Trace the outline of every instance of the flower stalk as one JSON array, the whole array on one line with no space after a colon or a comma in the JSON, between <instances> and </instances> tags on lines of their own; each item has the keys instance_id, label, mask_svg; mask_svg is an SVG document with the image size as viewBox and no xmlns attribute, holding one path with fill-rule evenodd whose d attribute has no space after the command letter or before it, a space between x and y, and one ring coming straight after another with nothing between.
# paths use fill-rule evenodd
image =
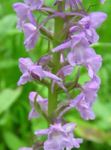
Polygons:
<instances>
[{"instance_id":1,"label":"flower stalk","mask_svg":"<svg viewBox=\"0 0 111 150\"><path fill-rule=\"evenodd\" d=\"M54 20L55 24L54 22L54 34L53 43L53 47L55 47L59 45L61 43L62 43L65 38L64 37L61 33L62 29L63 31L64 25L64 20L62 18L58 17L57 16ZM48 101L49 99L48 104L48 113L51 119L52 117L53 119L53 115L57 107L57 102L58 94L56 88L57 90L57 85L55 85L53 92L50 85L49 87L48 96ZM60 54L59 53L55 53L53 56L53 63L56 64L52 70L52 71L55 75L60 68L60 64L59 62L60 58ZM64 3L62 2L61 1L59 5L58 3L58 11L60 11L60 12L64 10ZM59 41L58 39L59 36Z\"/></svg>"},{"instance_id":2,"label":"flower stalk","mask_svg":"<svg viewBox=\"0 0 111 150\"><path fill-rule=\"evenodd\" d=\"M76 123L67 123L63 118L65 113L66 113L71 109L76 109L84 120L93 120L95 117L94 113L92 110L92 106L95 101L100 85L100 79L97 74L101 66L102 62L101 56L96 53L93 47L100 46L110 46L109 43L105 45L98 42L99 36L96 31L96 30L105 20L107 16L104 12L93 12L89 14L85 11L83 6L83 2L79 0L55 0L54 4L51 8L48 6L44 5L44 0L24 0L24 2L19 3L15 3L13 7L17 14L18 18L18 22L17 27L24 32L25 37L24 44L28 52L34 48L41 34L48 40L48 51L38 61L34 62L29 58L19 58L19 67L22 74L18 82L18 86L23 85L29 82L34 82L38 84L42 85L48 88L48 97L43 97L39 95L37 91L33 91L29 93L29 97L31 108L29 115L29 119L37 118L41 116L45 118L48 124L48 128L36 131L35 134L37 137L42 136L48 137L46 141L42 141L40 144L39 140L34 146L26 148L22 148L19 150L39 150L41 147L45 150L61 150L66 149L70 150L73 148L79 148L81 143L84 141L80 138L75 138L73 132L76 128ZM80 73L80 68L86 68L90 80L84 83L83 85L79 83ZM34 15L35 11L39 12L47 17L40 22L36 19ZM79 68L75 78L71 81L67 81L67 76L71 76L76 67ZM47 26L47 22L51 19L55 22L50 26L50 30ZM61 103L60 99L61 93L65 95L65 98ZM79 94L75 97L75 90L78 90ZM102 4L105 1L101 1ZM51 50L51 45L53 47Z\"/></svg>"}]
</instances>

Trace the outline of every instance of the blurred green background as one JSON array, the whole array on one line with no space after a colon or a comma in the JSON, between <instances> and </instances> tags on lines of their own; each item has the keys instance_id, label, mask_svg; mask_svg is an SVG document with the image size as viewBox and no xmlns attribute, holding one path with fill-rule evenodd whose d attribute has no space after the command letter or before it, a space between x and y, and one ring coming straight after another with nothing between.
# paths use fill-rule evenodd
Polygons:
<instances>
[{"instance_id":1,"label":"blurred green background","mask_svg":"<svg viewBox=\"0 0 111 150\"><path fill-rule=\"evenodd\" d=\"M34 137L33 134L34 130L46 127L46 124L43 118L40 118L36 120L28 121L28 112L30 111L30 107L28 97L28 93L33 90L38 90L43 96L47 96L47 89L41 86L32 83L28 83L28 84L22 87L17 87L17 82L21 74L18 67L18 58L30 56L34 59L38 59L43 53L47 48L47 43L42 37L39 41L34 51L27 53L25 50L23 43L23 38L24 40L23 34L19 32L16 28L16 24L17 20L16 15L12 8L12 4L18 0L0 0L0 150L16 150L22 146L30 146L33 142ZM98 99L94 105L94 111L96 115L96 119L93 121L83 121L78 114L76 116L74 111L70 111L66 118L68 121L72 121L77 122L78 126L76 130L76 135L81 137L84 139L84 143L81 146L80 150L88 150L90 147L90 150L111 150L111 0L106 0L106 3L104 5L100 5L98 0L84 0L84 7L90 11L98 11L100 10L106 12L108 15L108 17L104 24L97 30L100 36L100 43L106 43L98 46L95 46L96 52L102 55L103 59L103 65L99 73L102 80L101 89L100 87ZM51 0L46 0L50 5L53 1ZM85 74L81 75L84 81Z\"/></svg>"}]
</instances>

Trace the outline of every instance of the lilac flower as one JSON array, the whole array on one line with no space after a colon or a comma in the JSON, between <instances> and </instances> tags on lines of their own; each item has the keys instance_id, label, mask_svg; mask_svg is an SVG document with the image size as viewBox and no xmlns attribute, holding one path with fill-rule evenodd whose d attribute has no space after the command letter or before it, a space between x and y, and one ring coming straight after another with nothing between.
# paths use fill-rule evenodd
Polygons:
<instances>
[{"instance_id":1,"label":"lilac flower","mask_svg":"<svg viewBox=\"0 0 111 150\"><path fill-rule=\"evenodd\" d=\"M17 27L20 29L24 26L22 25L28 21L31 22L34 26L36 24L35 20L32 14L32 11L35 10L40 9L41 8L43 4L43 0L23 0L26 2L24 3L15 3L13 6L13 7L17 14L18 18L18 23Z\"/></svg>"},{"instance_id":2,"label":"lilac flower","mask_svg":"<svg viewBox=\"0 0 111 150\"><path fill-rule=\"evenodd\" d=\"M89 14L91 25L93 28L97 28L100 27L101 24L106 20L107 16L107 14L102 12L93 12Z\"/></svg>"},{"instance_id":3,"label":"lilac flower","mask_svg":"<svg viewBox=\"0 0 111 150\"><path fill-rule=\"evenodd\" d=\"M28 71L33 64L33 63L30 58L20 58L19 61L19 67L21 71L23 74L20 78L18 82L18 85L21 85L27 83L27 82L32 80L32 79Z\"/></svg>"},{"instance_id":4,"label":"lilac flower","mask_svg":"<svg viewBox=\"0 0 111 150\"><path fill-rule=\"evenodd\" d=\"M88 68L88 73L91 78L92 78L94 74L96 74L100 67L101 67L101 63L102 61L101 56L96 54L94 50L91 48L89 48L89 44L86 38L84 33L77 35L75 35L72 39L72 41L69 41L53 49L54 52L58 51L63 50L70 47L71 48L71 52L70 50L67 56L67 59L70 64L70 65L74 66L77 65L81 65L86 66L87 70Z\"/></svg>"},{"instance_id":5,"label":"lilac flower","mask_svg":"<svg viewBox=\"0 0 111 150\"><path fill-rule=\"evenodd\" d=\"M85 66L88 70L88 73L91 78L93 78L93 77L97 72L100 69L102 60L101 56L96 54L94 50L91 48L85 47L85 46L81 44L81 42L79 43L72 48L74 49L70 52L69 53L67 57L69 63L73 66L77 65L81 65Z\"/></svg>"},{"instance_id":6,"label":"lilac flower","mask_svg":"<svg viewBox=\"0 0 111 150\"><path fill-rule=\"evenodd\" d=\"M84 32L86 39L89 43L90 44L97 42L99 39L99 37L97 33L96 32L96 28L98 28L105 20L107 16L105 13L101 12L94 12L90 14L89 15L82 18L78 23L78 25L75 25L70 28L71 37L72 37L76 34L80 35L81 33L83 34Z\"/></svg>"},{"instance_id":7,"label":"lilac flower","mask_svg":"<svg viewBox=\"0 0 111 150\"><path fill-rule=\"evenodd\" d=\"M14 6L14 8L17 13L18 19L18 23L17 27L21 30L21 28L24 32L25 36L25 42L24 42L26 49L29 49L27 50L34 48L35 45L37 41L39 33L38 34L38 30L36 26L36 22L29 8L29 6L23 3L15 3ZM27 21L28 20L32 23L26 23Z\"/></svg>"},{"instance_id":8,"label":"lilac flower","mask_svg":"<svg viewBox=\"0 0 111 150\"><path fill-rule=\"evenodd\" d=\"M67 66L64 66L58 71L56 75L62 79L64 80L66 76L70 75L73 70L73 66L69 65L65 65ZM65 87L63 82L57 81L53 81L52 84L52 90L53 92L54 88L56 82L59 86L60 87L65 91L67 92L67 91L66 87Z\"/></svg>"},{"instance_id":9,"label":"lilac flower","mask_svg":"<svg viewBox=\"0 0 111 150\"><path fill-rule=\"evenodd\" d=\"M101 3L104 3L106 1L104 0L100 0Z\"/></svg>"},{"instance_id":10,"label":"lilac flower","mask_svg":"<svg viewBox=\"0 0 111 150\"><path fill-rule=\"evenodd\" d=\"M100 80L99 78L95 76L92 80L88 82L82 87L83 91L73 100L70 103L70 107L74 107L79 111L82 118L86 120L93 119L95 118L95 116L92 110L92 108L91 108L93 103L94 103L97 96L97 91L99 88L100 84Z\"/></svg>"},{"instance_id":11,"label":"lilac flower","mask_svg":"<svg viewBox=\"0 0 111 150\"><path fill-rule=\"evenodd\" d=\"M87 16L82 18L78 23L81 27L81 28L80 30L85 33L85 37L86 36L89 43L94 43L98 41L99 37L95 30L97 28L104 22L107 16L105 13L101 12L94 12L92 13Z\"/></svg>"},{"instance_id":12,"label":"lilac flower","mask_svg":"<svg viewBox=\"0 0 111 150\"><path fill-rule=\"evenodd\" d=\"M52 52L61 52L65 50L69 50L70 53L70 48L72 51L77 44L77 46L80 45L78 46L82 45L80 46L84 47L84 49L89 47L89 42L88 42L86 37L84 33L82 32L83 33L79 33L70 37L72 38L69 40L69 39L63 43L56 47L52 49Z\"/></svg>"},{"instance_id":13,"label":"lilac flower","mask_svg":"<svg viewBox=\"0 0 111 150\"><path fill-rule=\"evenodd\" d=\"M39 117L39 113L35 110L34 105L35 98L36 98L36 102L40 105L42 111L46 113L44 114L47 114L48 106L48 101L49 100L45 99L39 95L38 94L37 92L30 92L29 96L30 102L30 104L32 108L29 114L29 119L35 118Z\"/></svg>"},{"instance_id":14,"label":"lilac flower","mask_svg":"<svg viewBox=\"0 0 111 150\"><path fill-rule=\"evenodd\" d=\"M85 36L86 36L87 40L89 43L90 44L97 42L99 39L99 37L95 30L91 25L90 21L91 21L89 16L87 17L85 17L78 22L78 23L80 26L79 30L80 32L84 32Z\"/></svg>"},{"instance_id":15,"label":"lilac flower","mask_svg":"<svg viewBox=\"0 0 111 150\"><path fill-rule=\"evenodd\" d=\"M63 43L52 49L52 52L60 52L66 49L71 47L71 40L67 40L69 41L66 41Z\"/></svg>"},{"instance_id":16,"label":"lilac flower","mask_svg":"<svg viewBox=\"0 0 111 150\"><path fill-rule=\"evenodd\" d=\"M41 80L47 77L53 80L57 81L61 81L61 79L55 75L50 72L43 69L42 66L34 64L31 60L30 58L20 58L19 61L19 67L21 71L23 74L20 78L18 82L18 85L22 85L28 82L29 81L34 80L32 79L37 79Z\"/></svg>"},{"instance_id":17,"label":"lilac flower","mask_svg":"<svg viewBox=\"0 0 111 150\"><path fill-rule=\"evenodd\" d=\"M17 14L18 18L18 23L17 27L20 29L27 19L28 19L30 15L29 16L30 11L29 10L29 6L23 3L15 3L13 6L13 7Z\"/></svg>"},{"instance_id":18,"label":"lilac flower","mask_svg":"<svg viewBox=\"0 0 111 150\"><path fill-rule=\"evenodd\" d=\"M101 25L103 23L107 16L105 13L101 12L96 12L92 13L88 16L83 17L78 23L79 24L75 26L75 25L70 28L71 36L71 40L69 39L63 43L51 50L54 52L56 52L61 51L65 49L73 47L72 46L72 44L75 45L81 37L81 35L83 39L84 37L84 42L86 46L89 46L89 44L94 43L98 41L99 37L96 32L95 29Z\"/></svg>"},{"instance_id":19,"label":"lilac flower","mask_svg":"<svg viewBox=\"0 0 111 150\"><path fill-rule=\"evenodd\" d=\"M39 10L42 6L44 2L44 0L24 0L26 4L30 6L31 10Z\"/></svg>"},{"instance_id":20,"label":"lilac flower","mask_svg":"<svg viewBox=\"0 0 111 150\"><path fill-rule=\"evenodd\" d=\"M24 3L15 3L13 6L15 11L16 11L18 17L18 21L17 28L21 30L25 22L26 23L28 21L35 25L36 23L35 19L29 7L29 6Z\"/></svg>"},{"instance_id":21,"label":"lilac flower","mask_svg":"<svg viewBox=\"0 0 111 150\"><path fill-rule=\"evenodd\" d=\"M27 147L24 147L19 149L20 150L34 150L30 147L31 148Z\"/></svg>"},{"instance_id":22,"label":"lilac flower","mask_svg":"<svg viewBox=\"0 0 111 150\"><path fill-rule=\"evenodd\" d=\"M58 72L57 75L61 77L63 80L65 76L66 78L66 76L71 74L73 70L73 67L70 65L65 65L67 66L63 66Z\"/></svg>"},{"instance_id":23,"label":"lilac flower","mask_svg":"<svg viewBox=\"0 0 111 150\"><path fill-rule=\"evenodd\" d=\"M39 59L37 64L40 65L45 66L49 64L52 58L52 56L50 55L45 55L43 56Z\"/></svg>"},{"instance_id":24,"label":"lilac flower","mask_svg":"<svg viewBox=\"0 0 111 150\"><path fill-rule=\"evenodd\" d=\"M35 47L35 45L38 39L39 33L38 29L37 28L37 27L30 23L27 23L23 25L23 30L25 35L25 39L24 44L27 50L29 50Z\"/></svg>"},{"instance_id":25,"label":"lilac flower","mask_svg":"<svg viewBox=\"0 0 111 150\"><path fill-rule=\"evenodd\" d=\"M73 123L68 123L62 126L61 124L57 123L58 124L51 125L49 128L49 129L37 131L35 133L37 136L42 135L48 135L48 139L44 142L44 150L53 150L57 149L58 150L62 150L66 148L66 149L71 150L73 148L78 148L80 147L80 143L82 143L82 139L76 138L73 136L73 131L75 128L75 124Z\"/></svg>"}]
</instances>

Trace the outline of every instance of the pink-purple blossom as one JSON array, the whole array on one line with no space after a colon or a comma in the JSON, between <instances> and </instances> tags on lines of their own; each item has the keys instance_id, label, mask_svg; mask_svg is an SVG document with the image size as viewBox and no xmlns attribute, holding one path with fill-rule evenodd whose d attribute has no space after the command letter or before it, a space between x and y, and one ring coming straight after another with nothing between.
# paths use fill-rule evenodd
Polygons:
<instances>
[{"instance_id":1,"label":"pink-purple blossom","mask_svg":"<svg viewBox=\"0 0 111 150\"><path fill-rule=\"evenodd\" d=\"M15 3L13 6L13 7L17 14L18 20L18 22L17 27L21 30L25 22L26 23L28 21L34 24L35 24L35 21L29 6L27 4L23 3Z\"/></svg>"},{"instance_id":2,"label":"pink-purple blossom","mask_svg":"<svg viewBox=\"0 0 111 150\"><path fill-rule=\"evenodd\" d=\"M49 78L56 81L62 81L61 78L60 78L48 71L43 69L42 66L38 65L35 63L34 64L30 58L20 58L19 61L19 67L22 73L22 75L19 80L18 83L18 85L22 85L30 81L35 80L41 80L45 78Z\"/></svg>"},{"instance_id":3,"label":"pink-purple blossom","mask_svg":"<svg viewBox=\"0 0 111 150\"><path fill-rule=\"evenodd\" d=\"M62 126L60 123L57 123L53 125L49 125L51 126L47 129L42 130L38 131L35 132L35 133L37 136L46 135L48 136L48 138L44 143L44 150L53 150L57 149L58 150L62 150L66 148L66 149L71 150L73 148L79 148L81 143L82 143L82 139L78 138L75 138L73 134L73 132L75 128L76 125L73 123L68 123Z\"/></svg>"},{"instance_id":4,"label":"pink-purple blossom","mask_svg":"<svg viewBox=\"0 0 111 150\"><path fill-rule=\"evenodd\" d=\"M104 3L106 1L104 0L100 0L101 3Z\"/></svg>"},{"instance_id":5,"label":"pink-purple blossom","mask_svg":"<svg viewBox=\"0 0 111 150\"><path fill-rule=\"evenodd\" d=\"M29 119L36 118L40 116L39 111L38 113L34 106L34 103L38 103L42 111L47 114L48 108L48 100L45 98L41 97L38 93L33 91L34 92L30 92L29 97L31 107L32 107L30 112L29 115Z\"/></svg>"},{"instance_id":6,"label":"pink-purple blossom","mask_svg":"<svg viewBox=\"0 0 111 150\"><path fill-rule=\"evenodd\" d=\"M20 148L19 150L34 150L30 147L22 147L24 148Z\"/></svg>"},{"instance_id":7,"label":"pink-purple blossom","mask_svg":"<svg viewBox=\"0 0 111 150\"><path fill-rule=\"evenodd\" d=\"M29 6L30 6L31 10L39 10L42 6L44 2L44 0L24 0L25 3Z\"/></svg>"},{"instance_id":8,"label":"pink-purple blossom","mask_svg":"<svg viewBox=\"0 0 111 150\"><path fill-rule=\"evenodd\" d=\"M18 22L17 27L21 30L23 30L25 35L25 39L24 44L27 50L33 49L35 47L39 34L38 27L37 29L36 21L34 17L33 12L35 10L39 10L42 6L44 2L43 0L24 0L24 3L15 3L13 6L13 7L17 14L18 18Z\"/></svg>"},{"instance_id":9,"label":"pink-purple blossom","mask_svg":"<svg viewBox=\"0 0 111 150\"><path fill-rule=\"evenodd\" d=\"M25 35L25 39L24 44L27 50L29 50L35 47L37 41L39 36L39 32L36 26L30 23L25 23L23 26L23 30Z\"/></svg>"},{"instance_id":10,"label":"pink-purple blossom","mask_svg":"<svg viewBox=\"0 0 111 150\"><path fill-rule=\"evenodd\" d=\"M88 82L86 83L82 86L82 90L80 94L73 100L70 101L70 107L74 107L75 108L79 111L82 118L86 120L93 119L95 118L95 116L92 110L92 105L95 101L97 96L97 92L99 88L100 84L100 79L96 76Z\"/></svg>"}]
</instances>

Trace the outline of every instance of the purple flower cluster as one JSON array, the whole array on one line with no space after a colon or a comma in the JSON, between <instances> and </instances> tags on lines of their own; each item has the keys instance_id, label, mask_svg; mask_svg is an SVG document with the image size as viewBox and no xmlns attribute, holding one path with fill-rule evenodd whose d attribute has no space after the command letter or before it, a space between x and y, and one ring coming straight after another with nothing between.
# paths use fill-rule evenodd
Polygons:
<instances>
[{"instance_id":1,"label":"purple flower cluster","mask_svg":"<svg viewBox=\"0 0 111 150\"><path fill-rule=\"evenodd\" d=\"M47 129L36 131L35 134L37 136L47 136L47 140L43 142L39 145L46 150L63 150L65 149L70 150L73 148L79 148L81 143L83 139L75 138L73 132L76 126L74 123L64 123L63 115L71 109L75 109L79 112L81 117L85 120L94 119L95 117L94 113L92 110L92 106L95 101L97 96L97 92L100 86L100 80L97 74L100 68L102 63L102 59L100 55L96 54L95 50L92 48L92 44L96 43L99 39L99 35L97 34L96 30L105 20L107 16L104 12L93 12L89 14L85 10L83 5L80 0L57 0L53 3L53 7L46 6L43 0L24 0L24 3L15 3L13 7L17 14L18 18L18 22L17 27L24 32L25 37L24 44L27 50L33 49L38 41L38 37L42 34L48 38L52 44L53 48L50 47L50 51L44 54L38 61L34 62L29 58L19 58L19 67L22 73L17 85L23 85L29 82L34 81L38 83L47 87L48 91L48 97L44 98L35 91L29 93L29 97L31 108L29 115L29 119L36 118L40 117L41 115L45 118L49 125ZM86 68L87 72L88 72L89 80L82 85L79 82L80 72L81 68ZM44 13L48 15L41 23L36 19L35 10L40 13ZM78 71L77 76L74 81L69 82L66 77L71 75L75 68L79 68ZM45 25L52 18L54 22L52 30L47 28ZM66 101L61 103L58 96L63 92L66 96ZM39 150L39 146L35 144L30 148L22 148L19 150L30 150L37 149ZM75 97L73 96L70 91L74 90L77 89L81 92ZM102 0L99 2L103 3L105 1Z\"/></svg>"},{"instance_id":2,"label":"purple flower cluster","mask_svg":"<svg viewBox=\"0 0 111 150\"><path fill-rule=\"evenodd\" d=\"M34 48L35 45L37 41L39 34L39 32L37 28L37 24L33 14L33 11L38 10L42 7L43 3L43 0L24 0L24 3L15 3L13 6L15 11L16 11L18 18L18 22L17 26L21 31L22 29L25 35L25 40L24 42L26 49L30 49Z\"/></svg>"},{"instance_id":3,"label":"purple flower cluster","mask_svg":"<svg viewBox=\"0 0 111 150\"><path fill-rule=\"evenodd\" d=\"M48 138L44 143L44 150L56 150L54 149L61 150L67 148L67 149L78 148L80 147L80 143L82 143L82 139L76 138L73 136L73 131L75 128L75 124L73 123L68 123L63 125L63 127L60 123L56 123L56 124L50 126L48 129L37 131L35 133L37 136L46 135L48 136Z\"/></svg>"},{"instance_id":4,"label":"purple flower cluster","mask_svg":"<svg viewBox=\"0 0 111 150\"><path fill-rule=\"evenodd\" d=\"M41 80L47 77L55 81L56 82L60 82L61 80L61 78L60 78L55 75L51 73L49 69L44 69L42 65L40 65L40 62L34 64L30 58L20 58L19 61L19 67L20 69L23 74L20 78L18 82L18 85L22 85L28 82L28 81L35 80L33 79L37 80Z\"/></svg>"}]
</instances>

